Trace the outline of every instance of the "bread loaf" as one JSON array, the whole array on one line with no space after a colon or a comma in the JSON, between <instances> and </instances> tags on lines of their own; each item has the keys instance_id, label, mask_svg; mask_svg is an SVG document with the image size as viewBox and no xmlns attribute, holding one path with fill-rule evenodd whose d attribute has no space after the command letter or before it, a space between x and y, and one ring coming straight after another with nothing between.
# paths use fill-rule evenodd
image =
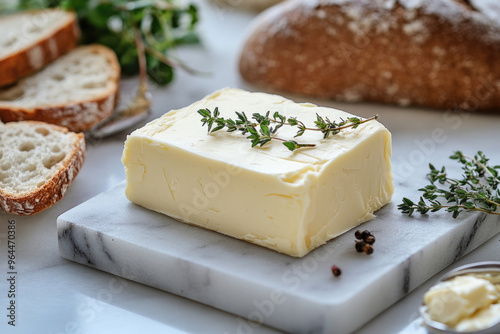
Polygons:
<instances>
[{"instance_id":1,"label":"bread loaf","mask_svg":"<svg viewBox=\"0 0 500 334\"><path fill-rule=\"evenodd\" d=\"M44 10L31 11L0 17L0 86L14 83L20 78L38 70L50 62L74 48L79 38L79 31L75 13L57 9L46 9Z\"/></svg>"},{"instance_id":2,"label":"bread loaf","mask_svg":"<svg viewBox=\"0 0 500 334\"><path fill-rule=\"evenodd\" d=\"M241 75L251 83L283 91L347 101L369 101L454 109L500 109L500 2L495 0L314 0L303 1L290 0L269 9L257 18L242 49L239 64Z\"/></svg>"},{"instance_id":3,"label":"bread loaf","mask_svg":"<svg viewBox=\"0 0 500 334\"><path fill-rule=\"evenodd\" d=\"M32 215L45 209L62 199L67 190L83 165L85 154L85 143L83 134L71 133L65 128L41 122L28 121L24 122L15 122L4 124L0 122L0 208L11 214L24 215Z\"/></svg>"},{"instance_id":4,"label":"bread loaf","mask_svg":"<svg viewBox=\"0 0 500 334\"><path fill-rule=\"evenodd\" d=\"M112 115L118 98L120 68L114 52L108 48L100 45L91 45L78 47L46 67L41 71L31 76L24 78L14 85L5 89L0 89L0 119L4 122L28 120L36 120L63 126L72 131L78 132L88 130L101 121Z\"/></svg>"}]
</instances>

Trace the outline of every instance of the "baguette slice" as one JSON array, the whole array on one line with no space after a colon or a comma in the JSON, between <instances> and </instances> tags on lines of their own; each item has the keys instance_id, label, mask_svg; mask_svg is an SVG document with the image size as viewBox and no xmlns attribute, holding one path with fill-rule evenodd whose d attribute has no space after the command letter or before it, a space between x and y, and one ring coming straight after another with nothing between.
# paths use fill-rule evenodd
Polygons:
<instances>
[{"instance_id":1,"label":"baguette slice","mask_svg":"<svg viewBox=\"0 0 500 334\"><path fill-rule=\"evenodd\" d=\"M79 38L79 31L75 14L58 9L47 9L45 10L30 11L12 15L0 16L0 86L14 83L22 77L32 73L74 48Z\"/></svg>"},{"instance_id":2,"label":"baguette slice","mask_svg":"<svg viewBox=\"0 0 500 334\"><path fill-rule=\"evenodd\" d=\"M25 122L15 122L4 124L0 122L0 208L11 214L24 215L32 215L51 206L62 198L83 165L85 154L85 143L83 134L70 133L66 128L35 121L27 121Z\"/></svg>"},{"instance_id":3,"label":"baguette slice","mask_svg":"<svg viewBox=\"0 0 500 334\"><path fill-rule=\"evenodd\" d=\"M101 121L111 116L115 107L118 97L120 69L116 56L113 51L102 45L91 45L78 47L32 76L23 79L13 86L6 89L0 90L0 119L4 122L28 120L36 120L67 127L70 131L79 132L88 130Z\"/></svg>"}]
</instances>

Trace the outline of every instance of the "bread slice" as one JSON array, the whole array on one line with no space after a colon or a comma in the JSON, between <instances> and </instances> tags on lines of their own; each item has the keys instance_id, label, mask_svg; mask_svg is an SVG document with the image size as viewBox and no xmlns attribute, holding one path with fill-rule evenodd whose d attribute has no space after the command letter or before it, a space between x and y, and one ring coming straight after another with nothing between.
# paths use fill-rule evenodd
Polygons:
<instances>
[{"instance_id":1,"label":"bread slice","mask_svg":"<svg viewBox=\"0 0 500 334\"><path fill-rule=\"evenodd\" d=\"M6 89L0 90L0 118L3 122L27 120L33 120L42 121L66 127L71 131L78 132L89 130L95 125L112 114L117 100L119 87L120 69L115 53L107 47L99 45L91 45L78 47L32 76L26 77L13 86Z\"/></svg>"},{"instance_id":2,"label":"bread slice","mask_svg":"<svg viewBox=\"0 0 500 334\"><path fill-rule=\"evenodd\" d=\"M61 199L83 165L85 154L85 142L83 134L70 133L66 128L35 121L0 123L0 208L11 214L24 215L32 215L49 207Z\"/></svg>"},{"instance_id":3,"label":"bread slice","mask_svg":"<svg viewBox=\"0 0 500 334\"><path fill-rule=\"evenodd\" d=\"M73 12L64 11L59 9L45 9L4 16L0 16L0 86L14 83L22 77L32 73L74 48L79 38L79 31L76 16Z\"/></svg>"},{"instance_id":4,"label":"bread slice","mask_svg":"<svg viewBox=\"0 0 500 334\"><path fill-rule=\"evenodd\" d=\"M256 18L242 49L239 64L240 74L249 82L276 90L346 101L369 101L407 105L417 105L434 108L478 110L500 110L500 16L500 2L492 0L420 0L416 1L356 0L288 0L271 8Z\"/></svg>"}]
</instances>

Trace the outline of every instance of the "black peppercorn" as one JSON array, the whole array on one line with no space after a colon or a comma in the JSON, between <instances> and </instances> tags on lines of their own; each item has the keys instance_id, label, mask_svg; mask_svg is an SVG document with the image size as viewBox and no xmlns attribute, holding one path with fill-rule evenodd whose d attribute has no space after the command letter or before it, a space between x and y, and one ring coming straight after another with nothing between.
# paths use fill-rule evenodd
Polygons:
<instances>
[{"instance_id":1,"label":"black peppercorn","mask_svg":"<svg viewBox=\"0 0 500 334\"><path fill-rule=\"evenodd\" d=\"M355 247L357 252L363 252L364 250L365 245L368 245L363 241L358 241L357 243L356 241Z\"/></svg>"},{"instance_id":2,"label":"black peppercorn","mask_svg":"<svg viewBox=\"0 0 500 334\"><path fill-rule=\"evenodd\" d=\"M370 236L372 236L372 233L370 231L366 230L364 230L361 234L361 239L365 240L366 241L365 239Z\"/></svg>"},{"instance_id":3,"label":"black peppercorn","mask_svg":"<svg viewBox=\"0 0 500 334\"><path fill-rule=\"evenodd\" d=\"M363 251L368 255L372 254L373 252L374 251L372 246L368 244L365 244L364 248L363 246Z\"/></svg>"},{"instance_id":4,"label":"black peppercorn","mask_svg":"<svg viewBox=\"0 0 500 334\"><path fill-rule=\"evenodd\" d=\"M370 245L373 245L375 242L375 237L372 235L369 236L364 239L364 243L365 242Z\"/></svg>"},{"instance_id":5,"label":"black peppercorn","mask_svg":"<svg viewBox=\"0 0 500 334\"><path fill-rule=\"evenodd\" d=\"M331 268L332 274L336 277L341 275L341 270L338 266L334 265Z\"/></svg>"}]
</instances>

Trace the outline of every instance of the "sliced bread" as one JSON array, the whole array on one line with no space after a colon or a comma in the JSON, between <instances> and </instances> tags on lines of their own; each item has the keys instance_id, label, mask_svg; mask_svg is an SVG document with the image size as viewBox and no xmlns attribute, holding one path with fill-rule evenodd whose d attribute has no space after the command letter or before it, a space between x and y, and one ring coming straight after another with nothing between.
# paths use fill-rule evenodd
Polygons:
<instances>
[{"instance_id":1,"label":"sliced bread","mask_svg":"<svg viewBox=\"0 0 500 334\"><path fill-rule=\"evenodd\" d=\"M27 121L25 122L15 122L4 124L0 123L0 208L11 214L24 215L32 215L49 207L61 199L83 165L85 154L85 143L83 134L70 133L66 128L35 121Z\"/></svg>"},{"instance_id":2,"label":"sliced bread","mask_svg":"<svg viewBox=\"0 0 500 334\"><path fill-rule=\"evenodd\" d=\"M5 89L0 89L0 118L3 122L29 120L36 120L63 126L74 132L86 131L113 113L118 96L120 72L120 68L115 53L109 48L99 45L90 45L76 48L34 75L24 78L14 85Z\"/></svg>"},{"instance_id":3,"label":"sliced bread","mask_svg":"<svg viewBox=\"0 0 500 334\"><path fill-rule=\"evenodd\" d=\"M76 17L74 13L57 9L45 9L4 16L0 16L0 86L11 84L23 77L38 70L50 62L74 48L79 38L79 31Z\"/></svg>"}]
</instances>

